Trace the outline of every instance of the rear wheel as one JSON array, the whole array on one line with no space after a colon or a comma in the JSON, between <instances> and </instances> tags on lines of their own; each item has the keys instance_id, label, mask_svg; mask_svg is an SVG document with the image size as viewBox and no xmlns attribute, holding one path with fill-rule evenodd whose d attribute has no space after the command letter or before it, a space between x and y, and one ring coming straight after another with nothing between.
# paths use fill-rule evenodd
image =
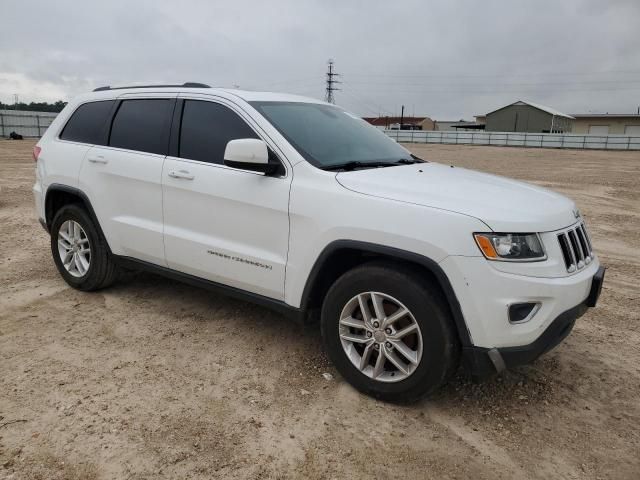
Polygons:
<instances>
[{"instance_id":1,"label":"rear wheel","mask_svg":"<svg viewBox=\"0 0 640 480\"><path fill-rule=\"evenodd\" d=\"M327 294L322 308L322 330L324 343L330 357L341 374L357 389L378 398L391 401L413 401L431 392L444 383L458 365L459 348L449 313L440 291L411 269L400 266L373 263L359 267L346 273L336 281Z\"/></svg>"},{"instance_id":2,"label":"rear wheel","mask_svg":"<svg viewBox=\"0 0 640 480\"><path fill-rule=\"evenodd\" d=\"M103 288L111 284L116 276L116 266L105 240L85 210L79 205L73 204L62 207L56 214L51 226L51 249L54 261L61 275L69 285L80 290L88 291Z\"/></svg>"}]
</instances>

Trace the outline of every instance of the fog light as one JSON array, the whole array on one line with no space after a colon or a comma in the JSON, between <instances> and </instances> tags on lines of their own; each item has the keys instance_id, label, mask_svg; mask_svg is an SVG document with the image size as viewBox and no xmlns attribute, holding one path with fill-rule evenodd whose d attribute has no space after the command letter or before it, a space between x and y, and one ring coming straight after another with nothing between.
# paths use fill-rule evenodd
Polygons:
<instances>
[{"instance_id":1,"label":"fog light","mask_svg":"<svg viewBox=\"0 0 640 480\"><path fill-rule=\"evenodd\" d=\"M537 312L540 309L541 305L539 302L526 302L524 303L518 303L510 305L508 309L510 323L523 323L529 321Z\"/></svg>"}]
</instances>

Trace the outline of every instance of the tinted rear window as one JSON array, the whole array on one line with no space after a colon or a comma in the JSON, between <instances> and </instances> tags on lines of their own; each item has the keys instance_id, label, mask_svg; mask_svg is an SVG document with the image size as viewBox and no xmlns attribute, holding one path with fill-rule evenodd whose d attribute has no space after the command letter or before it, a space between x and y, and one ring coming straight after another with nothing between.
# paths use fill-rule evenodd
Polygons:
<instances>
[{"instance_id":1,"label":"tinted rear window","mask_svg":"<svg viewBox=\"0 0 640 480\"><path fill-rule=\"evenodd\" d=\"M172 100L168 99L143 99L139 100L126 100L122 102L114 118L111 130L109 145L115 147L165 155L167 152L169 119Z\"/></svg>"},{"instance_id":2,"label":"tinted rear window","mask_svg":"<svg viewBox=\"0 0 640 480\"><path fill-rule=\"evenodd\" d=\"M212 163L223 164L224 160L224 152L227 144L230 140L246 138L258 138L254 131L234 112L222 105L206 101L186 100L184 105L179 146L179 157L184 158L198 160Z\"/></svg>"},{"instance_id":3,"label":"tinted rear window","mask_svg":"<svg viewBox=\"0 0 640 480\"><path fill-rule=\"evenodd\" d=\"M111 100L86 103L77 108L65 126L60 136L61 139L91 144L104 144L103 134L106 121L113 105L115 101Z\"/></svg>"}]
</instances>

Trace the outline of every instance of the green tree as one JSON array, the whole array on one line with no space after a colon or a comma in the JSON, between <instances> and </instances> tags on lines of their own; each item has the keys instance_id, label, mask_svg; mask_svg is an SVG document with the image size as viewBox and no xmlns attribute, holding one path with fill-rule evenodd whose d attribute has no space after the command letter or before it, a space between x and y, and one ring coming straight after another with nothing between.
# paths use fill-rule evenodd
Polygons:
<instances>
[{"instance_id":1,"label":"green tree","mask_svg":"<svg viewBox=\"0 0 640 480\"><path fill-rule=\"evenodd\" d=\"M48 112L59 112L65 107L67 103L59 100L54 103L42 102L32 102L28 103L20 102L16 104L5 104L0 101L0 109L13 110L33 111Z\"/></svg>"}]
</instances>

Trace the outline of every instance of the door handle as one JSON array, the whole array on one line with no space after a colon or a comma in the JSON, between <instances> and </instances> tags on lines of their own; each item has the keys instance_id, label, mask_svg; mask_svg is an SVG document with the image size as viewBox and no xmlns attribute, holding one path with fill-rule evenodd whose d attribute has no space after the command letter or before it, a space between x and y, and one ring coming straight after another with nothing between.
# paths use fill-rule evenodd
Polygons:
<instances>
[{"instance_id":1,"label":"door handle","mask_svg":"<svg viewBox=\"0 0 640 480\"><path fill-rule=\"evenodd\" d=\"M196 177L189 172L185 170L180 170L178 171L172 170L168 173L169 177L179 179L192 180Z\"/></svg>"},{"instance_id":2,"label":"door handle","mask_svg":"<svg viewBox=\"0 0 640 480\"><path fill-rule=\"evenodd\" d=\"M103 164L107 164L108 162L109 161L102 156L97 156L95 157L89 157L88 160L89 162L94 163Z\"/></svg>"}]
</instances>

